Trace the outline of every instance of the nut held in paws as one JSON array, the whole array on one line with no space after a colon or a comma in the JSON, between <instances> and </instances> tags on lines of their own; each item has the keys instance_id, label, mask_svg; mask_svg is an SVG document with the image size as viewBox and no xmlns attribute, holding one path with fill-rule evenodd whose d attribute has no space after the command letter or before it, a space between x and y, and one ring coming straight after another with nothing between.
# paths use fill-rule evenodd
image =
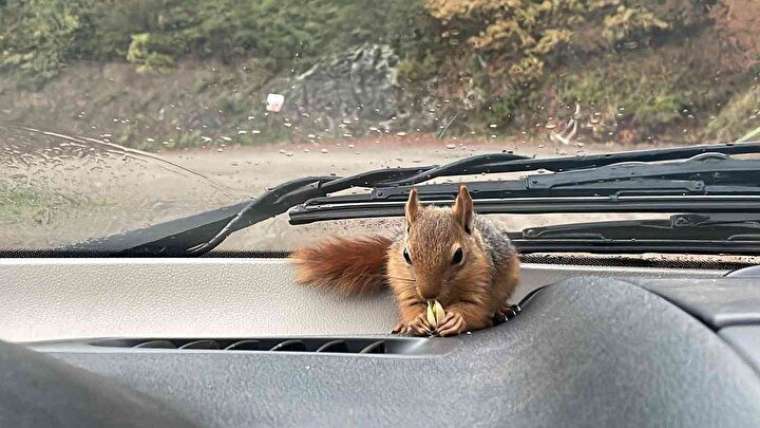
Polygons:
<instances>
[{"instance_id":1,"label":"nut held in paws","mask_svg":"<svg viewBox=\"0 0 760 428\"><path fill-rule=\"evenodd\" d=\"M433 327L437 327L439 323L443 320L445 316L445 312L442 305L436 300L429 300L427 303L427 308L426 317L429 324Z\"/></svg>"}]
</instances>

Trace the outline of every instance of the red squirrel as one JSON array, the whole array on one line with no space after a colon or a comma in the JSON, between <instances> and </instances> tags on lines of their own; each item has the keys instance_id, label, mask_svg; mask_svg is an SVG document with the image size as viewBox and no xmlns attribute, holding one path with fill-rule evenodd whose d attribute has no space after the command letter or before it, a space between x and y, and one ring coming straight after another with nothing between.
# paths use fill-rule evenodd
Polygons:
<instances>
[{"instance_id":1,"label":"red squirrel","mask_svg":"<svg viewBox=\"0 0 760 428\"><path fill-rule=\"evenodd\" d=\"M290 255L295 265L298 283L331 290L347 295L364 295L378 292L389 286L393 292L399 309L400 321L393 331L398 334L451 336L492 326L495 316L503 316L511 310L507 301L518 283L520 266L518 254L504 230L495 223L474 213L473 201L466 186L460 186L456 200L452 208L421 206L415 189L411 190L405 206L405 231L393 239L380 236L349 238L331 238L312 247L299 248ZM442 319L436 322L427 315L427 302L438 301L445 311Z\"/></svg>"}]
</instances>

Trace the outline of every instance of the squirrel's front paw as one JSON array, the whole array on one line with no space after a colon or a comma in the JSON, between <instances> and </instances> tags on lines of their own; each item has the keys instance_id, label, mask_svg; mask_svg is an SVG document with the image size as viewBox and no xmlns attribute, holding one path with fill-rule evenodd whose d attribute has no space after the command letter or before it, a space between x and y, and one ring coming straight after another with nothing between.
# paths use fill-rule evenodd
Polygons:
<instances>
[{"instance_id":1,"label":"squirrel's front paw","mask_svg":"<svg viewBox=\"0 0 760 428\"><path fill-rule=\"evenodd\" d=\"M449 311L441 322L437 328L437 334L440 336L451 336L461 334L466 330L467 326L463 316L459 312L453 311Z\"/></svg>"},{"instance_id":2,"label":"squirrel's front paw","mask_svg":"<svg viewBox=\"0 0 760 428\"><path fill-rule=\"evenodd\" d=\"M400 322L394 329L392 333L397 334L406 335L425 336L433 334L433 329L428 322L424 313L417 315L410 323Z\"/></svg>"},{"instance_id":3,"label":"squirrel's front paw","mask_svg":"<svg viewBox=\"0 0 760 428\"><path fill-rule=\"evenodd\" d=\"M517 316L521 311L520 305L514 305L504 302L497 311L495 315L498 321L503 322L511 319Z\"/></svg>"}]
</instances>

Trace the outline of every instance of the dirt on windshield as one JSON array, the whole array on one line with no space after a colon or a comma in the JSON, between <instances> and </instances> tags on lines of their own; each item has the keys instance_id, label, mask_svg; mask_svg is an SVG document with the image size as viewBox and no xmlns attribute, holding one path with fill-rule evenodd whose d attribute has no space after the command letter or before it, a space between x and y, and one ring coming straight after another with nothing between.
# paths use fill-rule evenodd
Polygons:
<instances>
[{"instance_id":1,"label":"dirt on windshield","mask_svg":"<svg viewBox=\"0 0 760 428\"><path fill-rule=\"evenodd\" d=\"M0 183L15 183L14 191L5 190L6 202L0 210L0 247L7 249L37 249L48 248L136 229L249 199L284 181L308 175L330 175L343 176L378 168L441 164L472 155L508 151L531 156L578 155L601 153L633 148L613 144L569 145L548 141L544 142L519 140L455 139L437 140L428 135L407 135L315 143L251 146L229 146L145 154L121 150L109 145L77 138L61 149L60 137L46 136L52 148L40 149L38 143L26 153L17 144L14 166L1 168ZM345 222L328 222L302 226L290 226L283 215L234 234L219 250L244 251L284 251L309 239L315 239L327 233L368 233L389 231L400 219L373 219ZM500 216L514 228L588 219L588 215ZM626 214L613 218L637 218L641 216Z\"/></svg>"}]
</instances>

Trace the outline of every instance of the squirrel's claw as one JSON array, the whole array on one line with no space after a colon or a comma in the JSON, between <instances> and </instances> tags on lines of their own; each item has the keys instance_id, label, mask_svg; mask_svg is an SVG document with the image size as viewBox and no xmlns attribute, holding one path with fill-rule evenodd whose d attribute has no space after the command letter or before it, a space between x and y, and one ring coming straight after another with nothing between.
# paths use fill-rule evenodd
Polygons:
<instances>
[{"instance_id":1,"label":"squirrel's claw","mask_svg":"<svg viewBox=\"0 0 760 428\"><path fill-rule=\"evenodd\" d=\"M421 313L408 325L414 334L421 336L429 335L433 333L433 329L428 322L425 313Z\"/></svg>"},{"instance_id":2,"label":"squirrel's claw","mask_svg":"<svg viewBox=\"0 0 760 428\"><path fill-rule=\"evenodd\" d=\"M496 313L497 320L501 322L509 320L517 316L521 311L520 305L512 305L505 302Z\"/></svg>"},{"instance_id":3,"label":"squirrel's claw","mask_svg":"<svg viewBox=\"0 0 760 428\"><path fill-rule=\"evenodd\" d=\"M461 334L466 328L466 323L463 316L459 312L449 311L437 329L438 336L449 336Z\"/></svg>"},{"instance_id":4,"label":"squirrel's claw","mask_svg":"<svg viewBox=\"0 0 760 428\"><path fill-rule=\"evenodd\" d=\"M399 322L392 332L394 334L421 336L425 336L433 334L433 330L427 321L424 313L417 316L414 320L409 323Z\"/></svg>"},{"instance_id":5,"label":"squirrel's claw","mask_svg":"<svg viewBox=\"0 0 760 428\"><path fill-rule=\"evenodd\" d=\"M407 327L403 322L399 322L394 328L391 333L392 334L405 334L405 329L406 331Z\"/></svg>"}]
</instances>

